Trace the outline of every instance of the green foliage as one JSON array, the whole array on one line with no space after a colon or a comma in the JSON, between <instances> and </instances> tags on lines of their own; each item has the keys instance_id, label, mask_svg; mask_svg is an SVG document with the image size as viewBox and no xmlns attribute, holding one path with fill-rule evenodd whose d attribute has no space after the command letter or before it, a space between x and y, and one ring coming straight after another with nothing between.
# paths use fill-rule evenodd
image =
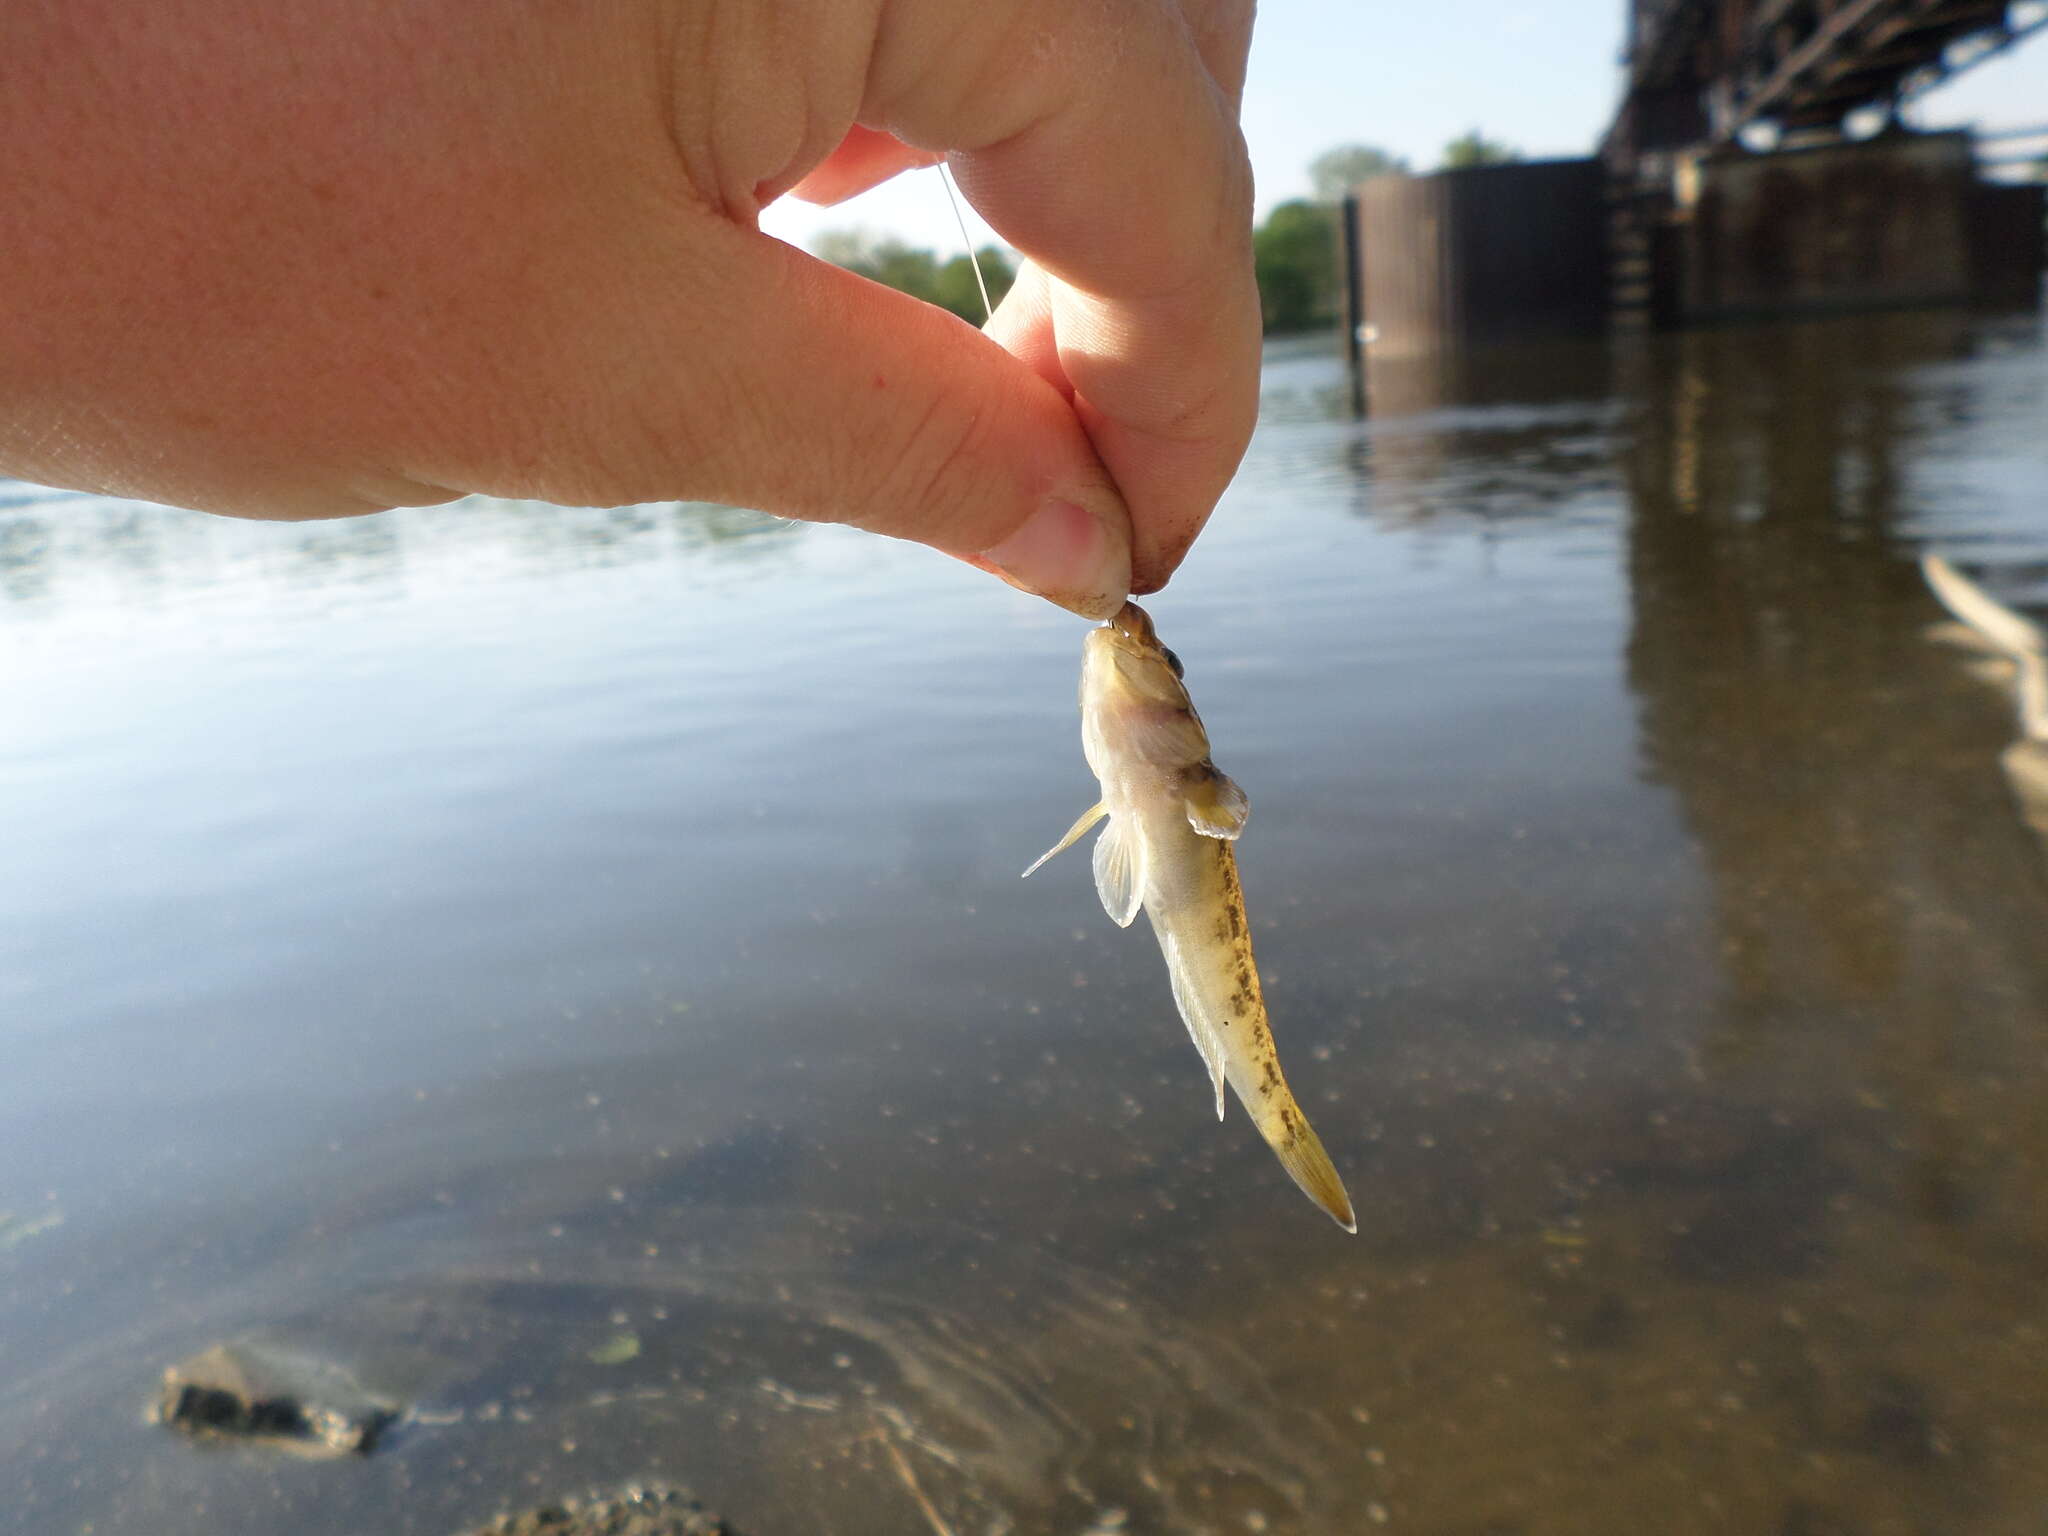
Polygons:
<instances>
[{"instance_id":1,"label":"green foliage","mask_svg":"<svg viewBox=\"0 0 2048 1536\"><path fill-rule=\"evenodd\" d=\"M1520 149L1503 142L1487 138L1475 128L1446 144L1441 164L1441 169L1459 169L1513 163L1523 159Z\"/></svg>"},{"instance_id":2,"label":"green foliage","mask_svg":"<svg viewBox=\"0 0 2048 1536\"><path fill-rule=\"evenodd\" d=\"M1326 326L1336 321L1339 254L1336 210L1304 199L1277 206L1254 237L1255 262L1265 328L1269 331L1296 331ZM936 305L979 325L985 317L971 264L963 254L941 264L933 252L860 229L822 232L812 243L817 257ZM990 245L977 252L992 300L998 303L1014 282L1015 268L1006 252Z\"/></svg>"},{"instance_id":3,"label":"green foliage","mask_svg":"<svg viewBox=\"0 0 2048 1536\"><path fill-rule=\"evenodd\" d=\"M947 310L979 326L986 317L970 260L963 254L941 264L933 252L861 230L835 230L821 233L813 243L813 254L826 261ZM1015 270L1007 254L995 246L985 246L977 252L991 303L999 303L1015 281Z\"/></svg>"},{"instance_id":4,"label":"green foliage","mask_svg":"<svg viewBox=\"0 0 2048 1536\"><path fill-rule=\"evenodd\" d=\"M1329 206L1302 199L1278 205L1254 235L1255 265L1265 329L1269 332L1297 331L1330 325L1335 320L1339 241L1335 213Z\"/></svg>"},{"instance_id":5,"label":"green foliage","mask_svg":"<svg viewBox=\"0 0 2048 1536\"><path fill-rule=\"evenodd\" d=\"M937 272L931 301L978 325L986 318L980 291L976 281L973 265L964 254L945 263ZM995 246L985 246L978 253L983 281L987 284L989 303L999 303L1014 283L1015 273L1006 255Z\"/></svg>"},{"instance_id":6,"label":"green foliage","mask_svg":"<svg viewBox=\"0 0 2048 1536\"><path fill-rule=\"evenodd\" d=\"M874 269L863 274L889 287L928 300L936 286L938 265L932 251L892 243L878 251Z\"/></svg>"},{"instance_id":7,"label":"green foliage","mask_svg":"<svg viewBox=\"0 0 2048 1536\"><path fill-rule=\"evenodd\" d=\"M1361 183L1382 175L1407 173L1408 167L1406 161L1375 146L1354 143L1336 146L1317 156L1308 166L1314 197L1318 202L1331 203L1340 202L1347 191Z\"/></svg>"}]
</instances>

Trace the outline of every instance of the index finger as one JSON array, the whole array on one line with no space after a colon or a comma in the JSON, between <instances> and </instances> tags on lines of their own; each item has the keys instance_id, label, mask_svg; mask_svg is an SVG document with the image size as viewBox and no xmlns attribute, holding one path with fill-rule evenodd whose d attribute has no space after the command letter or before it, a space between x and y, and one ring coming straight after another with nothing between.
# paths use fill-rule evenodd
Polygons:
<instances>
[{"instance_id":1,"label":"index finger","mask_svg":"<svg viewBox=\"0 0 2048 1536\"><path fill-rule=\"evenodd\" d=\"M1162 585L1212 509L1242 456L1256 411L1260 321L1251 257L1252 177L1234 115L1250 9L1234 1L1203 7L1197 27L1179 8L1153 0L1007 0L974 11L980 65L965 78L931 69L928 58L893 57L887 29L877 50L864 117L913 145L947 148L963 189L994 228L1045 271L1050 337L1078 414L1132 510L1134 590ZM904 0L943 9L961 26L952 0Z\"/></svg>"}]
</instances>

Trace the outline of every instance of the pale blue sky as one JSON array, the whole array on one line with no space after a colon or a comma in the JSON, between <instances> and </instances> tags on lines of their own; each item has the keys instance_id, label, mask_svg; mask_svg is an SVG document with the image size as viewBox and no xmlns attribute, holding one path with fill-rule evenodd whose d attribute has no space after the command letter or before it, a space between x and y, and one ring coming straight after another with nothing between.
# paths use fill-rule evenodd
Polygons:
<instances>
[{"instance_id":1,"label":"pale blue sky","mask_svg":"<svg viewBox=\"0 0 2048 1536\"><path fill-rule=\"evenodd\" d=\"M1321 150L1350 140L1377 143L1427 170L1446 141L1475 126L1536 156L1586 154L1613 111L1619 90L1623 0L1566 0L1510 5L1479 0L1268 0L1261 10L1247 82L1243 122L1258 181L1260 215L1275 203L1307 193L1306 164ZM815 210L785 200L764 215L763 228L803 245L823 229L863 226L946 252L958 250L959 236L935 171L913 173L835 209ZM2048 125L2048 29L1927 97L1911 115L1918 125L1939 126L1975 121L1994 127Z\"/></svg>"}]
</instances>

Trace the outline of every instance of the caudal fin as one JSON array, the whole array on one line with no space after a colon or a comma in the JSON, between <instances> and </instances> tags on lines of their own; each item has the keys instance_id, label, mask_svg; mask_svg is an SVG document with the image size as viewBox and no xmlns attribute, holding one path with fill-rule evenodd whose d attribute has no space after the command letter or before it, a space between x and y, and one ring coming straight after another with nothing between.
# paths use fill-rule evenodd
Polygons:
<instances>
[{"instance_id":1,"label":"caudal fin","mask_svg":"<svg viewBox=\"0 0 2048 1536\"><path fill-rule=\"evenodd\" d=\"M1357 1226L1354 1210L1342 1181L1312 1126L1297 1105L1290 1103L1259 1128L1295 1184L1343 1229L1355 1235Z\"/></svg>"}]
</instances>

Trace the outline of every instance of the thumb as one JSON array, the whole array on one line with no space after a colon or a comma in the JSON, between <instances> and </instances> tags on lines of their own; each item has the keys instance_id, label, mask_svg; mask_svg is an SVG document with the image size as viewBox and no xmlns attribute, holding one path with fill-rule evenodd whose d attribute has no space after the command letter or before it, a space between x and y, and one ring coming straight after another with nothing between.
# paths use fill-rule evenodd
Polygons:
<instances>
[{"instance_id":1,"label":"thumb","mask_svg":"<svg viewBox=\"0 0 2048 1536\"><path fill-rule=\"evenodd\" d=\"M1065 396L999 345L947 312L820 261L753 230L714 223L696 260L712 292L679 294L671 317L637 308L628 356L640 365L609 368L603 387L618 409L599 399L585 421L671 421L669 430L635 431L618 448L647 462L621 465L630 492L724 500L806 520L841 523L934 546L1087 617L1106 618L1126 600L1130 579L1130 514Z\"/></svg>"}]
</instances>

